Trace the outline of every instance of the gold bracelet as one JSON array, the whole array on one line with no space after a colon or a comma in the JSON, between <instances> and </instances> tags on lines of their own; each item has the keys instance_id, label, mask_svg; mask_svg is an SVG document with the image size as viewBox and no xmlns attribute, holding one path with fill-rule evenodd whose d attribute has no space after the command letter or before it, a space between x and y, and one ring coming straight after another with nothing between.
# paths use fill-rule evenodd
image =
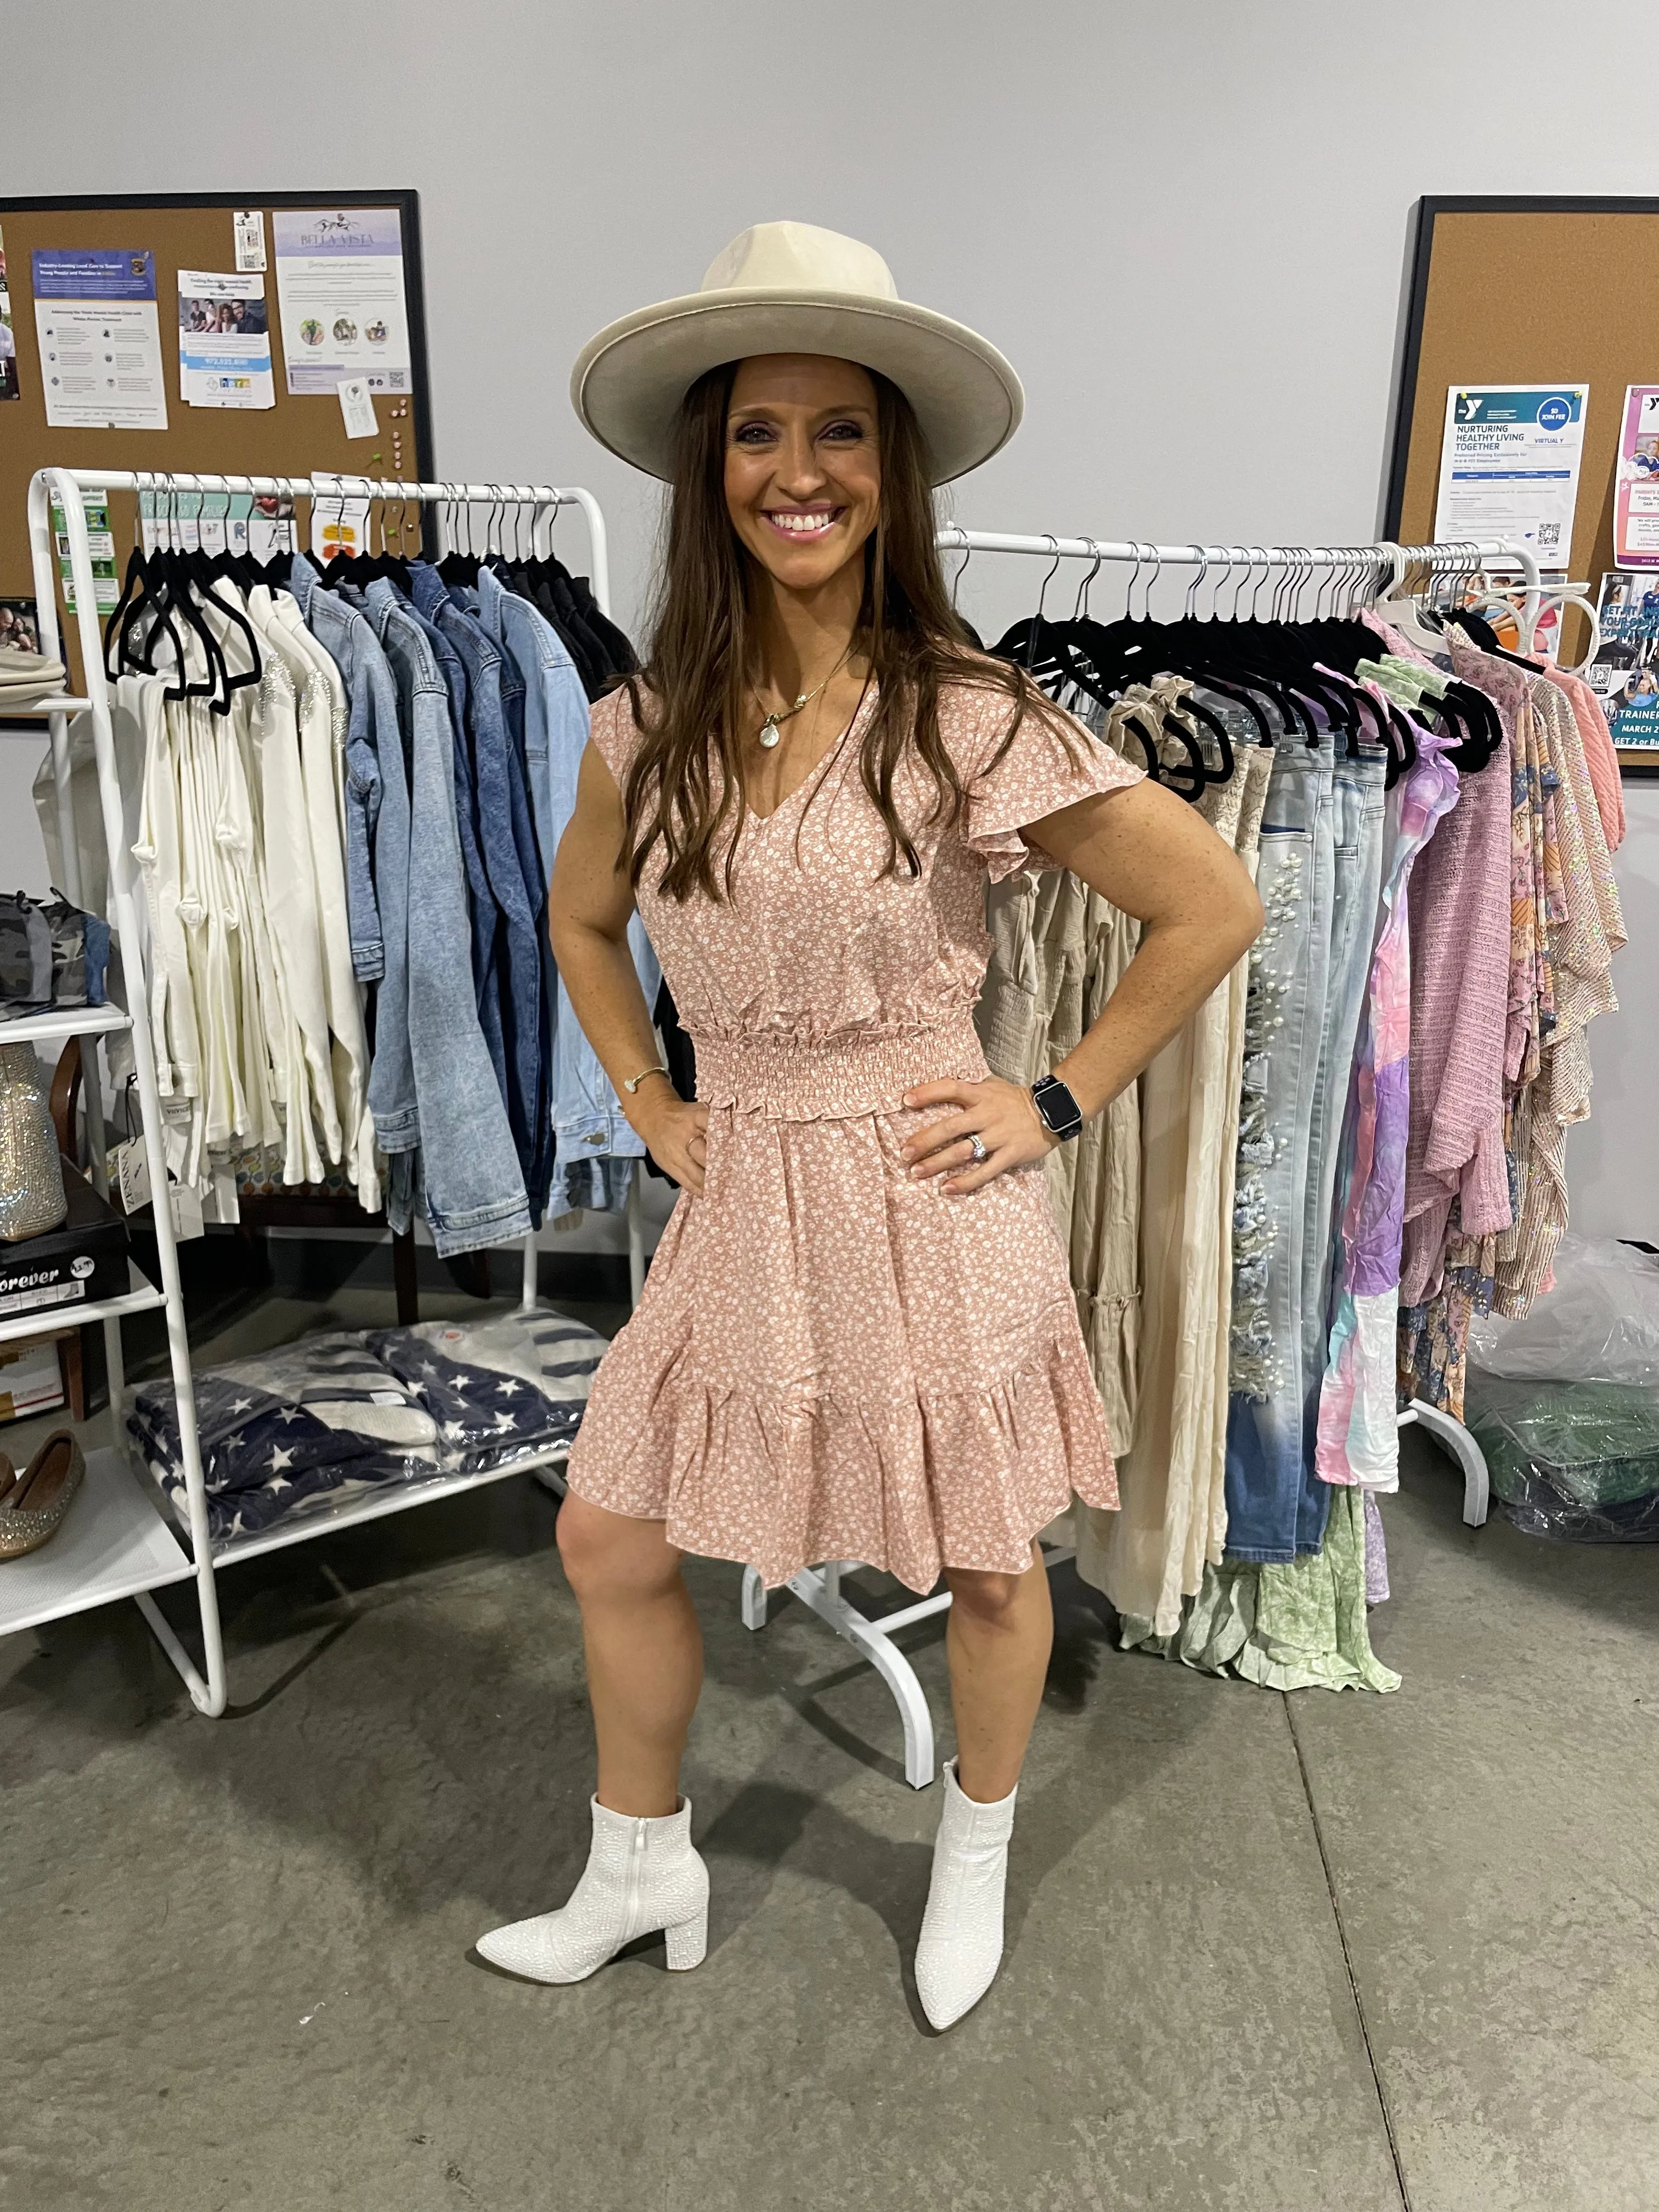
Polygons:
<instances>
[{"instance_id":1,"label":"gold bracelet","mask_svg":"<svg viewBox=\"0 0 1659 2212\"><path fill-rule=\"evenodd\" d=\"M659 1061L642 1070L631 1079L624 1080L623 1087L631 1097L635 1093L640 1084L652 1074L660 1074L672 1080L670 1071Z\"/></svg>"}]
</instances>

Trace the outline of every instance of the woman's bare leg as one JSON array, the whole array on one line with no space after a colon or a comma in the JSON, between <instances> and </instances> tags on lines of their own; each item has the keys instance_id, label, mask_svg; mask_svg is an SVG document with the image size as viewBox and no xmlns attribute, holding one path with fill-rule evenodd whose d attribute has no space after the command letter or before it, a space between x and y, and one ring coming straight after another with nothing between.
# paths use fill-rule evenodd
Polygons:
<instances>
[{"instance_id":1,"label":"woman's bare leg","mask_svg":"<svg viewBox=\"0 0 1659 2212\"><path fill-rule=\"evenodd\" d=\"M598 1800L606 1809L633 1818L665 1818L679 1808L679 1765L702 1678L702 1640L696 1617L680 1570L681 1554L666 1539L665 1523L614 1514L570 1494L561 1505L556 1529L562 1559L581 1609L588 1686L599 1747Z\"/></svg>"},{"instance_id":2,"label":"woman's bare leg","mask_svg":"<svg viewBox=\"0 0 1659 2212\"><path fill-rule=\"evenodd\" d=\"M1005 1798L1018 1784L1028 1740L1042 1694L1054 1633L1047 1571L1035 1546L1031 1567L1021 1576L946 1568L953 1602L948 1616L947 1648L957 1744L957 1782L964 1795L986 1804Z\"/></svg>"}]
</instances>

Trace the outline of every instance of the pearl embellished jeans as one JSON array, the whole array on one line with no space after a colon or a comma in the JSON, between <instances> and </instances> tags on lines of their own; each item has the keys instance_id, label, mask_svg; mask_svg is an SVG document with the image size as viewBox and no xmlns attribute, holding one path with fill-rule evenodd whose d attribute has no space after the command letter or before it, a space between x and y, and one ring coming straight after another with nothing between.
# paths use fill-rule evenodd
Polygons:
<instances>
[{"instance_id":1,"label":"pearl embellished jeans","mask_svg":"<svg viewBox=\"0 0 1659 2212\"><path fill-rule=\"evenodd\" d=\"M1251 957L1235 1215L1235 1265L1225 1481L1229 1558L1279 1563L1296 1557L1301 1522L1311 1524L1316 1484L1304 1476L1303 1299L1307 1255L1309 1176L1321 1169L1313 1154L1314 1124L1329 972L1335 866L1333 822L1333 748L1328 739L1312 748L1297 738L1279 747L1261 825L1257 884L1267 920Z\"/></svg>"}]
</instances>

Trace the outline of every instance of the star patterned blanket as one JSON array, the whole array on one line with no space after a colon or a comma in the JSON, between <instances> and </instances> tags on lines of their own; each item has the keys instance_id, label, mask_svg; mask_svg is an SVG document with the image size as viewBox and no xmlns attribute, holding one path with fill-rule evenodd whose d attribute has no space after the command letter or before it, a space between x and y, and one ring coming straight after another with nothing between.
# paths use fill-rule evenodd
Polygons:
<instances>
[{"instance_id":1,"label":"star patterned blanket","mask_svg":"<svg viewBox=\"0 0 1659 2212\"><path fill-rule=\"evenodd\" d=\"M301 1514L327 1513L369 1488L486 1471L568 1443L578 1427L605 1340L580 1323L549 1310L471 1322L428 1322L411 1328L321 1335L196 1375L194 1396L211 1537L216 1547ZM184 1522L188 1516L177 1407L170 1380L148 1384L136 1393L126 1423L132 1445Z\"/></svg>"}]
</instances>

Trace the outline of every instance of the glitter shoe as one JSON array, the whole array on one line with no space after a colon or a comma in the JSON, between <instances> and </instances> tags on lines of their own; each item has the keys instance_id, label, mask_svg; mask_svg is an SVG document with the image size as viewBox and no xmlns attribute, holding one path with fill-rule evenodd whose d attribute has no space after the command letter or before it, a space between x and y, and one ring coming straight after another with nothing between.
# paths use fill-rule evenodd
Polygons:
<instances>
[{"instance_id":1,"label":"glitter shoe","mask_svg":"<svg viewBox=\"0 0 1659 2212\"><path fill-rule=\"evenodd\" d=\"M21 1477L4 1462L5 1479L0 1479L0 1559L22 1556L40 1547L58 1531L82 1481L86 1467L81 1448L70 1432L58 1430L44 1441Z\"/></svg>"}]
</instances>

